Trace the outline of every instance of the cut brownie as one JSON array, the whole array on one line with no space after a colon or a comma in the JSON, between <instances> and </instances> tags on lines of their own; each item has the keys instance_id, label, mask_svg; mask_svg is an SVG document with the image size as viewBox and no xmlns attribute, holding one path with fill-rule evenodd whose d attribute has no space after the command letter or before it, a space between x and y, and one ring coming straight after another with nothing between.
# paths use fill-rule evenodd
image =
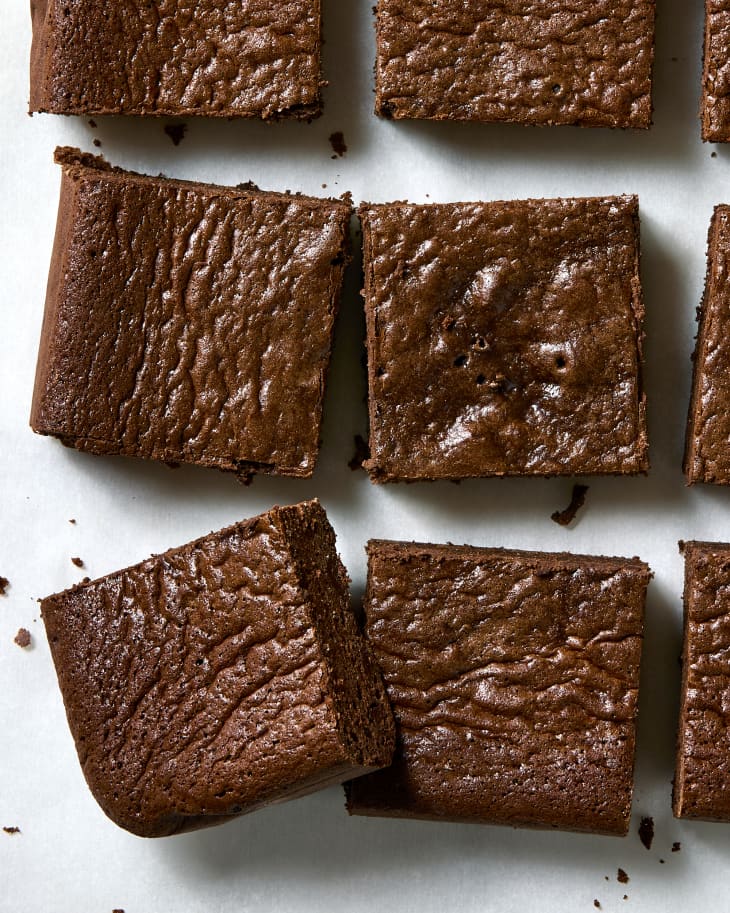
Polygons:
<instances>
[{"instance_id":1,"label":"cut brownie","mask_svg":"<svg viewBox=\"0 0 730 913\"><path fill-rule=\"evenodd\" d=\"M730 413L727 407L730 397L730 282L728 278L728 255L730 251L730 206L717 206L714 211L709 231L707 273L702 303L698 311L699 329L694 356L694 372L686 435L684 462L683 467L688 484L700 482L730 485Z\"/></svg>"},{"instance_id":2,"label":"cut brownie","mask_svg":"<svg viewBox=\"0 0 730 913\"><path fill-rule=\"evenodd\" d=\"M349 812L356 814L509 824L625 835L630 820L643 610L650 570L640 560L375 541L368 545L369 567L365 606L367 635L383 670L399 737L392 767L346 784Z\"/></svg>"},{"instance_id":3,"label":"cut brownie","mask_svg":"<svg viewBox=\"0 0 730 913\"><path fill-rule=\"evenodd\" d=\"M207 116L311 119L321 113L321 0L239 0L235 4L218 0L200 0L186 4L164 0L153 3L126 0L31 0L33 35L30 69L30 111L72 114L202 115Z\"/></svg>"},{"instance_id":4,"label":"cut brownie","mask_svg":"<svg viewBox=\"0 0 730 913\"><path fill-rule=\"evenodd\" d=\"M387 204L362 206L369 379L370 459L364 464L375 481L387 481L513 475L633 474L648 470L644 393L642 383L643 306L639 273L639 217L636 197L542 200L432 205Z\"/></svg>"},{"instance_id":5,"label":"cut brownie","mask_svg":"<svg viewBox=\"0 0 730 913\"><path fill-rule=\"evenodd\" d=\"M726 0L705 0L704 60L701 105L701 114L702 140L713 142L730 142L730 6Z\"/></svg>"},{"instance_id":6,"label":"cut brownie","mask_svg":"<svg viewBox=\"0 0 730 913\"><path fill-rule=\"evenodd\" d=\"M682 658L682 681L677 760L673 797L673 808L675 817L730 821L730 725L728 719L728 702L730 695L730 543L680 542L685 558L684 613L684 642Z\"/></svg>"},{"instance_id":7,"label":"cut brownie","mask_svg":"<svg viewBox=\"0 0 730 913\"><path fill-rule=\"evenodd\" d=\"M390 763L394 742L394 724L380 675L348 605L347 575L335 551L335 536L320 505L315 501L281 508L147 560L138 565L42 600L42 610L69 722L86 779L100 806L117 824L141 836L159 836L213 824L272 802L295 797Z\"/></svg>"},{"instance_id":8,"label":"cut brownie","mask_svg":"<svg viewBox=\"0 0 730 913\"><path fill-rule=\"evenodd\" d=\"M539 3L511 0L377 0L376 113L386 117L509 122L546 125L569 124L590 127L649 128L652 117L651 87L654 44L655 0L553 0Z\"/></svg>"},{"instance_id":9,"label":"cut brownie","mask_svg":"<svg viewBox=\"0 0 730 913\"><path fill-rule=\"evenodd\" d=\"M305 477L312 475L318 451L323 395L344 268L348 257L350 203L221 187L137 175L107 166L102 160L65 148L55 154L63 169L60 208L48 288L31 421L34 431L55 436L71 447L99 454L118 454L212 466L246 476L258 471Z\"/></svg>"}]
</instances>

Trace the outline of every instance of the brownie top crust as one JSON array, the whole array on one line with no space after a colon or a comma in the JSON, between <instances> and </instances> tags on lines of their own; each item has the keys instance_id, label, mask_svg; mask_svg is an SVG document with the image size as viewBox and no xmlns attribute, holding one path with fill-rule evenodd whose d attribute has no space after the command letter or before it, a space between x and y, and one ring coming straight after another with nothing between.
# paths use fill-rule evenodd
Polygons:
<instances>
[{"instance_id":1,"label":"brownie top crust","mask_svg":"<svg viewBox=\"0 0 730 913\"><path fill-rule=\"evenodd\" d=\"M730 5L727 0L705 0L705 26L703 79L701 109L702 138L706 141L715 142L730 142Z\"/></svg>"},{"instance_id":2,"label":"brownie top crust","mask_svg":"<svg viewBox=\"0 0 730 913\"><path fill-rule=\"evenodd\" d=\"M377 0L376 112L386 117L502 121L519 123L648 128L652 117L651 85L654 48L655 0L555 0L551 3L520 0Z\"/></svg>"},{"instance_id":3,"label":"brownie top crust","mask_svg":"<svg viewBox=\"0 0 730 913\"><path fill-rule=\"evenodd\" d=\"M350 810L354 813L487 822L625 834L630 816L644 598L651 572L640 560L381 541L368 543L368 581L365 601L366 633L382 669L397 721L398 745L392 767L348 784Z\"/></svg>"},{"instance_id":4,"label":"brownie top crust","mask_svg":"<svg viewBox=\"0 0 730 913\"><path fill-rule=\"evenodd\" d=\"M722 205L715 208L709 229L707 271L703 300L698 312L699 328L694 357L693 384L688 417L684 462L684 470L688 483L703 482L727 485L730 481L730 358L730 281L728 277L730 242L730 206Z\"/></svg>"},{"instance_id":5,"label":"brownie top crust","mask_svg":"<svg viewBox=\"0 0 730 913\"><path fill-rule=\"evenodd\" d=\"M684 617L684 641L682 663L682 684L678 738L678 754L673 796L674 813L678 817L730 821L730 726L728 714L728 699L730 689L730 544L692 541L680 544L685 560Z\"/></svg>"},{"instance_id":6,"label":"brownie top crust","mask_svg":"<svg viewBox=\"0 0 730 913\"><path fill-rule=\"evenodd\" d=\"M639 273L638 200L634 197L416 205L400 203L362 206L369 381L370 459L364 464L375 481L476 477L494 475L623 474L643 472L648 468L644 391L642 381L643 308Z\"/></svg>"},{"instance_id":7,"label":"brownie top crust","mask_svg":"<svg viewBox=\"0 0 730 913\"><path fill-rule=\"evenodd\" d=\"M320 0L239 0L235 4L218 0L158 0L153 4L140 0L31 0L33 31L30 74L31 82L30 111L69 114L203 115L207 116L276 118L285 117L310 118L320 113L320 17Z\"/></svg>"},{"instance_id":8,"label":"brownie top crust","mask_svg":"<svg viewBox=\"0 0 730 913\"><path fill-rule=\"evenodd\" d=\"M56 151L64 170L59 217L49 282L31 421L36 432L54 435L78 449L202 464L246 475L255 471L311 476L318 451L323 394L342 279L348 256L350 203L145 177L109 167L102 161L67 148Z\"/></svg>"}]
</instances>

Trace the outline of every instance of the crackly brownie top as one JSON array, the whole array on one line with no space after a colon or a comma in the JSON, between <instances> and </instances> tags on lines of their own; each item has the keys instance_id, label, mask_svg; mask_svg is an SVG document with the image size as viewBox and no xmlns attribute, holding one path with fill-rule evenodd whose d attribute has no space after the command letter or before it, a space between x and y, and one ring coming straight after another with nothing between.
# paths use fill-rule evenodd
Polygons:
<instances>
[{"instance_id":1,"label":"crackly brownie top","mask_svg":"<svg viewBox=\"0 0 730 913\"><path fill-rule=\"evenodd\" d=\"M376 480L450 478L504 474L634 473L647 470L644 401L641 379L642 302L638 270L638 204L635 197L430 205L391 204L363 206L365 293L368 328L371 460L365 464Z\"/></svg>"},{"instance_id":2,"label":"crackly brownie top","mask_svg":"<svg viewBox=\"0 0 730 913\"><path fill-rule=\"evenodd\" d=\"M705 0L705 33L702 114L702 138L709 141L730 141L730 3L726 0Z\"/></svg>"},{"instance_id":3,"label":"crackly brownie top","mask_svg":"<svg viewBox=\"0 0 730 913\"><path fill-rule=\"evenodd\" d=\"M311 474L319 444L322 396L349 227L349 203L149 178L103 167L100 162L63 149L58 153L72 191L59 224L68 223L58 288L48 306L33 428L56 436L118 445L118 452L232 468L241 460L295 475Z\"/></svg>"},{"instance_id":4,"label":"crackly brownie top","mask_svg":"<svg viewBox=\"0 0 730 913\"><path fill-rule=\"evenodd\" d=\"M31 60L31 110L71 113L186 114L275 117L284 116L308 117L320 111L320 0L197 0L193 3L167 0L32 0L34 42Z\"/></svg>"},{"instance_id":5,"label":"crackly brownie top","mask_svg":"<svg viewBox=\"0 0 730 913\"><path fill-rule=\"evenodd\" d=\"M402 762L353 784L353 807L385 808L418 815L613 832L626 831L630 811L644 595L650 573L642 561L632 560L373 541L368 545L369 573L365 605L367 635L381 665L398 723Z\"/></svg>"},{"instance_id":6,"label":"crackly brownie top","mask_svg":"<svg viewBox=\"0 0 730 913\"><path fill-rule=\"evenodd\" d=\"M683 685L679 730L679 753L674 796L675 811L682 817L691 817L730 820L730 717L728 713L728 697L730 690L730 545L725 543L687 542L683 547L685 558Z\"/></svg>"},{"instance_id":7,"label":"crackly brownie top","mask_svg":"<svg viewBox=\"0 0 730 913\"><path fill-rule=\"evenodd\" d=\"M722 484L730 484L730 288L730 281L728 277L730 242L730 206L717 206L709 230L707 275L703 302L700 311L700 326L695 353L693 391L690 407L685 455L685 472L689 482L708 482Z\"/></svg>"},{"instance_id":8,"label":"crackly brownie top","mask_svg":"<svg viewBox=\"0 0 730 913\"><path fill-rule=\"evenodd\" d=\"M384 116L619 127L648 127L651 122L651 93L655 4L652 0L516 0L378 0L377 110Z\"/></svg>"}]
</instances>

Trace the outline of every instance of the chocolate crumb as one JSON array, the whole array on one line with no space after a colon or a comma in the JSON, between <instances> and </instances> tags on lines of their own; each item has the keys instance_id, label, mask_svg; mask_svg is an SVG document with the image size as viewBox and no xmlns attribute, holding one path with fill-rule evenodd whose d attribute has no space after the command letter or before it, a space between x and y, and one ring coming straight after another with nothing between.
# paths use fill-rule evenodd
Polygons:
<instances>
[{"instance_id":1,"label":"chocolate crumb","mask_svg":"<svg viewBox=\"0 0 730 913\"><path fill-rule=\"evenodd\" d=\"M176 123L174 124L168 124L164 126L164 132L172 141L175 146L178 146L184 138L187 131L187 125L184 123Z\"/></svg>"},{"instance_id":2,"label":"chocolate crumb","mask_svg":"<svg viewBox=\"0 0 730 913\"><path fill-rule=\"evenodd\" d=\"M625 901L628 900L628 895L624 894L622 899Z\"/></svg>"},{"instance_id":3,"label":"chocolate crumb","mask_svg":"<svg viewBox=\"0 0 730 913\"><path fill-rule=\"evenodd\" d=\"M90 119L88 121L89 126L94 129L98 126L97 125L95 121L96 120Z\"/></svg>"},{"instance_id":4,"label":"chocolate crumb","mask_svg":"<svg viewBox=\"0 0 730 913\"><path fill-rule=\"evenodd\" d=\"M355 452L352 458L348 463L348 467L353 471L361 469L365 460L369 459L370 455L370 450L368 445L360 434L354 436Z\"/></svg>"},{"instance_id":5,"label":"chocolate crumb","mask_svg":"<svg viewBox=\"0 0 730 913\"><path fill-rule=\"evenodd\" d=\"M601 905L598 899L594 899L593 904L595 908L600 909L601 909Z\"/></svg>"},{"instance_id":6,"label":"chocolate crumb","mask_svg":"<svg viewBox=\"0 0 730 913\"><path fill-rule=\"evenodd\" d=\"M122 909L116 909L111 912L113 913L124 913L126 912Z\"/></svg>"},{"instance_id":7,"label":"chocolate crumb","mask_svg":"<svg viewBox=\"0 0 730 913\"><path fill-rule=\"evenodd\" d=\"M100 148L102 145L101 141L97 138L96 137L93 141L93 145L98 148Z\"/></svg>"},{"instance_id":8,"label":"chocolate crumb","mask_svg":"<svg viewBox=\"0 0 730 913\"><path fill-rule=\"evenodd\" d=\"M567 527L575 518L579 510L583 507L589 487L582 484L577 484L573 486L571 500L567 508L561 511L556 511L551 515L551 519L559 525Z\"/></svg>"},{"instance_id":9,"label":"chocolate crumb","mask_svg":"<svg viewBox=\"0 0 730 913\"><path fill-rule=\"evenodd\" d=\"M651 849L652 844L654 837L654 826L653 817L646 816L641 818L640 824L638 829L638 833L641 841L647 850Z\"/></svg>"},{"instance_id":10,"label":"chocolate crumb","mask_svg":"<svg viewBox=\"0 0 730 913\"><path fill-rule=\"evenodd\" d=\"M68 522L71 524L76 525L77 522L75 518L71 518Z\"/></svg>"},{"instance_id":11,"label":"chocolate crumb","mask_svg":"<svg viewBox=\"0 0 730 913\"><path fill-rule=\"evenodd\" d=\"M342 131L336 131L329 136L329 141L335 155L331 158L343 157L348 150Z\"/></svg>"},{"instance_id":12,"label":"chocolate crumb","mask_svg":"<svg viewBox=\"0 0 730 913\"><path fill-rule=\"evenodd\" d=\"M622 884L628 883L630 879L627 873L623 869L619 867L617 871L617 881Z\"/></svg>"},{"instance_id":13,"label":"chocolate crumb","mask_svg":"<svg viewBox=\"0 0 730 913\"><path fill-rule=\"evenodd\" d=\"M83 584L86 584L90 582L90 577L86 576L81 580L82 585Z\"/></svg>"},{"instance_id":14,"label":"chocolate crumb","mask_svg":"<svg viewBox=\"0 0 730 913\"><path fill-rule=\"evenodd\" d=\"M714 151L710 153L712 158L716 158L717 156L717 152Z\"/></svg>"},{"instance_id":15,"label":"chocolate crumb","mask_svg":"<svg viewBox=\"0 0 730 913\"><path fill-rule=\"evenodd\" d=\"M6 833L10 835L13 835L21 833L20 828L16 826L5 826L1 829Z\"/></svg>"},{"instance_id":16,"label":"chocolate crumb","mask_svg":"<svg viewBox=\"0 0 730 913\"><path fill-rule=\"evenodd\" d=\"M31 636L29 631L24 628L20 628L15 636L14 641L18 646L22 648L26 648L30 646L31 642Z\"/></svg>"},{"instance_id":17,"label":"chocolate crumb","mask_svg":"<svg viewBox=\"0 0 730 913\"><path fill-rule=\"evenodd\" d=\"M326 189L328 184L324 183L321 185L322 189Z\"/></svg>"},{"instance_id":18,"label":"chocolate crumb","mask_svg":"<svg viewBox=\"0 0 730 913\"><path fill-rule=\"evenodd\" d=\"M73 557L72 556L71 561L75 566L79 568L83 568L84 564L83 560L79 557Z\"/></svg>"},{"instance_id":19,"label":"chocolate crumb","mask_svg":"<svg viewBox=\"0 0 730 913\"><path fill-rule=\"evenodd\" d=\"M255 192L260 190L260 187L254 181L248 180L250 181L242 182L236 185L236 189L244 191L250 191Z\"/></svg>"},{"instance_id":20,"label":"chocolate crumb","mask_svg":"<svg viewBox=\"0 0 730 913\"><path fill-rule=\"evenodd\" d=\"M0 575L0 596L6 595L6 590L10 583L8 579Z\"/></svg>"},{"instance_id":21,"label":"chocolate crumb","mask_svg":"<svg viewBox=\"0 0 730 913\"><path fill-rule=\"evenodd\" d=\"M665 864L665 860L661 858L659 860L660 865L661 864Z\"/></svg>"},{"instance_id":22,"label":"chocolate crumb","mask_svg":"<svg viewBox=\"0 0 730 913\"><path fill-rule=\"evenodd\" d=\"M679 842L674 842L672 845L671 852L675 853L681 851L681 843Z\"/></svg>"}]
</instances>

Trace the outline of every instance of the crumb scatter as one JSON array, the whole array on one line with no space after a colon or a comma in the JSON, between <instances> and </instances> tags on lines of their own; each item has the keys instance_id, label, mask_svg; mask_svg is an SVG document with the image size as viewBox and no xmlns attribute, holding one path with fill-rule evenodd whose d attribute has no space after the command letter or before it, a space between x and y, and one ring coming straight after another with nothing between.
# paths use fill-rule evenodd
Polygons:
<instances>
[{"instance_id":1,"label":"crumb scatter","mask_svg":"<svg viewBox=\"0 0 730 913\"><path fill-rule=\"evenodd\" d=\"M73 557L72 556L71 561L75 566L79 568L83 568L84 564L83 560L79 557Z\"/></svg>"},{"instance_id":2,"label":"crumb scatter","mask_svg":"<svg viewBox=\"0 0 730 913\"><path fill-rule=\"evenodd\" d=\"M31 642L31 636L29 631L25 628L21 627L18 631L14 639L15 644L22 648L26 648L30 646Z\"/></svg>"},{"instance_id":3,"label":"crumb scatter","mask_svg":"<svg viewBox=\"0 0 730 913\"><path fill-rule=\"evenodd\" d=\"M617 870L617 881L622 884L626 884L631 880L626 872L626 871L619 867Z\"/></svg>"},{"instance_id":4,"label":"crumb scatter","mask_svg":"<svg viewBox=\"0 0 730 913\"><path fill-rule=\"evenodd\" d=\"M3 831L8 834L13 835L20 834L21 832L20 828L16 826L3 826Z\"/></svg>"}]
</instances>

